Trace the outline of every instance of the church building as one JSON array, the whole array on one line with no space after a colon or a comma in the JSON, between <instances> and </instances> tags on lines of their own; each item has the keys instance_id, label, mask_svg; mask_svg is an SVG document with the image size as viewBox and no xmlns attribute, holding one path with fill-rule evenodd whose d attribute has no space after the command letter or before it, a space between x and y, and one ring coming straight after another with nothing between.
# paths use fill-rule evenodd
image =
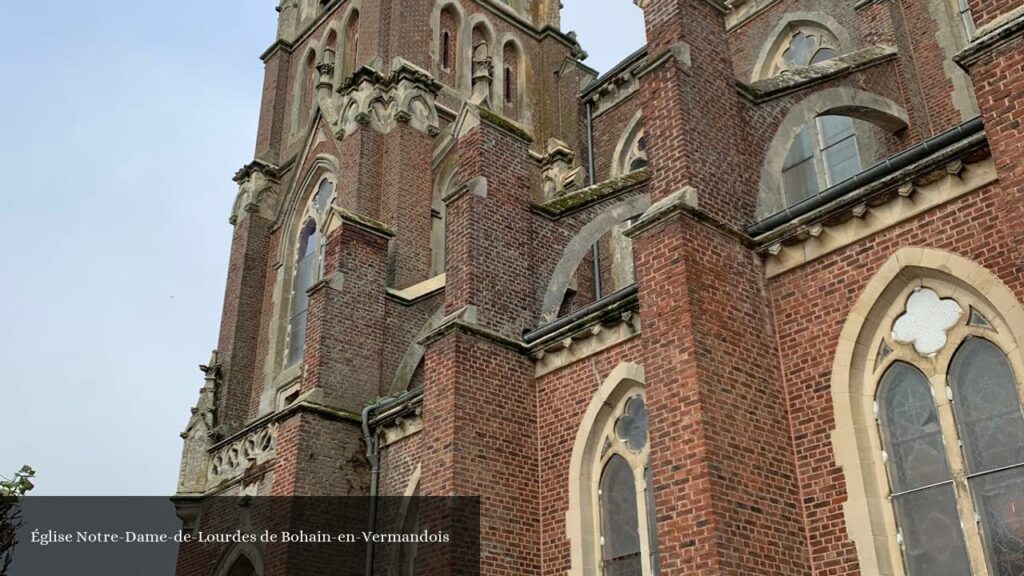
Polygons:
<instances>
[{"instance_id":1,"label":"church building","mask_svg":"<svg viewBox=\"0 0 1024 576\"><path fill-rule=\"evenodd\" d=\"M574 33L562 31L560 0L280 0L277 35L263 55L265 77L254 158L237 172L231 252L219 339L186 430L176 505L186 527L205 522L196 512L215 496L475 496L480 498L480 573L489 576L1021 576L1024 571L1024 11L1021 0L639 0L648 42L602 76L590 68ZM178 558L180 576L291 576L287 548L250 543ZM406 548L367 567L368 574L454 576L460 569Z\"/></svg>"}]
</instances>

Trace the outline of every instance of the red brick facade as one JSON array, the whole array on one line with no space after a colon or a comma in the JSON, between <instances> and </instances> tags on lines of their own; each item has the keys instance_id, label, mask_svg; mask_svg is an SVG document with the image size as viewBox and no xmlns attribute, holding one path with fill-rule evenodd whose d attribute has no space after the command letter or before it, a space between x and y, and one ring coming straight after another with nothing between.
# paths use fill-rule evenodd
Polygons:
<instances>
[{"instance_id":1,"label":"red brick facade","mask_svg":"<svg viewBox=\"0 0 1024 576\"><path fill-rule=\"evenodd\" d=\"M575 477L593 421L618 369L629 365L647 404L658 563L661 574L851 576L906 572L883 534L862 532L849 508L856 471L839 464L845 414L837 405L836 379L850 327L881 271L898 264L907 283L926 265L896 258L907 248L945 255L989 272L1017 305L1024 300L1024 18L1015 1L971 0L976 31L966 30L956 0L831 2L819 1L643 0L647 49L600 79L582 63L574 37L558 31L558 1L338 0L281 4L279 38L264 55L266 75L255 161L240 172L230 267L210 406L200 403L186 438L185 461L210 467L207 481L181 484L178 497L184 508L218 494L367 495L374 480L381 495L475 495L482 499L480 574L597 576L587 502ZM763 213L761 196L779 192L783 162L798 129L831 114L855 118L862 173L782 212ZM286 363L299 219L323 177L336 184L309 304L302 361ZM807 27L826 27L840 42L837 59L773 77L757 75L772 47ZM575 155L564 191L544 192L559 141ZM224 558L206 553L178 558L182 576L225 573ZM266 576L289 574L287 549L252 552ZM224 465L226 451L266 432L274 441L252 450L248 464ZM643 149L647 169L618 174L628 149ZM432 557L416 573L454 574L453 563ZM444 245L445 275L430 278L439 240ZM639 114L644 143L626 138ZM314 86L305 87L308 56L315 58ZM377 566L376 574L399 574L397 566ZM954 277L961 271L950 265L933 271ZM439 176L456 165L451 185ZM625 276L636 286L615 291Z\"/></svg>"}]
</instances>

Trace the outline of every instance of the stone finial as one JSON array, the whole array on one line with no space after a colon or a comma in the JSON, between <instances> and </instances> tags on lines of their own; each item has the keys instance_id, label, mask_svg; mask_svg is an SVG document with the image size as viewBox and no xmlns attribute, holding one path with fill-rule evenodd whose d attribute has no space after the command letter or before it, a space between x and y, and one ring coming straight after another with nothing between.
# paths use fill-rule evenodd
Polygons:
<instances>
[{"instance_id":1,"label":"stone finial","mask_svg":"<svg viewBox=\"0 0 1024 576\"><path fill-rule=\"evenodd\" d=\"M544 200L550 200L571 192L584 186L584 176L582 167L573 168L575 157L574 153L570 150L567 144L555 138L550 138L547 143L547 153L542 160L542 172Z\"/></svg>"},{"instance_id":2,"label":"stone finial","mask_svg":"<svg viewBox=\"0 0 1024 576\"><path fill-rule=\"evenodd\" d=\"M208 363L199 367L204 374L204 385L201 389L196 405L191 410L192 415L185 429L181 434L184 441L181 464L179 472L178 494L203 494L207 488L208 470L211 462L209 450L215 441L214 432L217 426L216 399L221 377L221 366L218 356L218 352L214 350Z\"/></svg>"}]
</instances>

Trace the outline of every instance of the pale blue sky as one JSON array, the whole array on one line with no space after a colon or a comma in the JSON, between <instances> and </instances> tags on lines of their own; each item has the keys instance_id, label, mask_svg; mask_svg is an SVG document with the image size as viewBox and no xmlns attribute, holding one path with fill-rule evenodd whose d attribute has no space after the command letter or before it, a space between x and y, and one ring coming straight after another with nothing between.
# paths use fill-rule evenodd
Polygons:
<instances>
[{"instance_id":1,"label":"pale blue sky","mask_svg":"<svg viewBox=\"0 0 1024 576\"><path fill-rule=\"evenodd\" d=\"M8 475L26 462L39 470L37 495L163 495L174 491L183 429L203 380L196 365L206 362L217 338L231 231L227 218L236 190L230 176L252 157L263 74L259 56L273 40L277 20L273 0L67 0L43 3L2 1L7 49L0 53L0 239L6 260L0 270L0 422L0 475ZM577 31L593 68L604 71L643 44L642 16L631 0L565 0L563 29Z\"/></svg>"}]
</instances>

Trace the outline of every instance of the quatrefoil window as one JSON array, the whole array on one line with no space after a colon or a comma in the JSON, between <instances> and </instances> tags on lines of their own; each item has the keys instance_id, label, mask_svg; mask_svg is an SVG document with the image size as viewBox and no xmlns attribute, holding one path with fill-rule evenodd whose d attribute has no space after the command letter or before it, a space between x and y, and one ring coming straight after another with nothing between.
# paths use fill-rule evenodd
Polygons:
<instances>
[{"instance_id":1,"label":"quatrefoil window","mask_svg":"<svg viewBox=\"0 0 1024 576\"><path fill-rule=\"evenodd\" d=\"M615 426L615 432L618 439L625 443L628 449L634 453L642 452L648 441L648 418L644 400L638 396L629 400L625 406L624 413L619 419Z\"/></svg>"},{"instance_id":2,"label":"quatrefoil window","mask_svg":"<svg viewBox=\"0 0 1024 576\"><path fill-rule=\"evenodd\" d=\"M908 299L905 313L898 318L893 325L892 336L893 341L904 344L912 344L916 352L922 356L930 357L935 355L947 345L947 332L955 326L963 314L962 308L952 299L942 299L932 290L924 287L915 289Z\"/></svg>"}]
</instances>

